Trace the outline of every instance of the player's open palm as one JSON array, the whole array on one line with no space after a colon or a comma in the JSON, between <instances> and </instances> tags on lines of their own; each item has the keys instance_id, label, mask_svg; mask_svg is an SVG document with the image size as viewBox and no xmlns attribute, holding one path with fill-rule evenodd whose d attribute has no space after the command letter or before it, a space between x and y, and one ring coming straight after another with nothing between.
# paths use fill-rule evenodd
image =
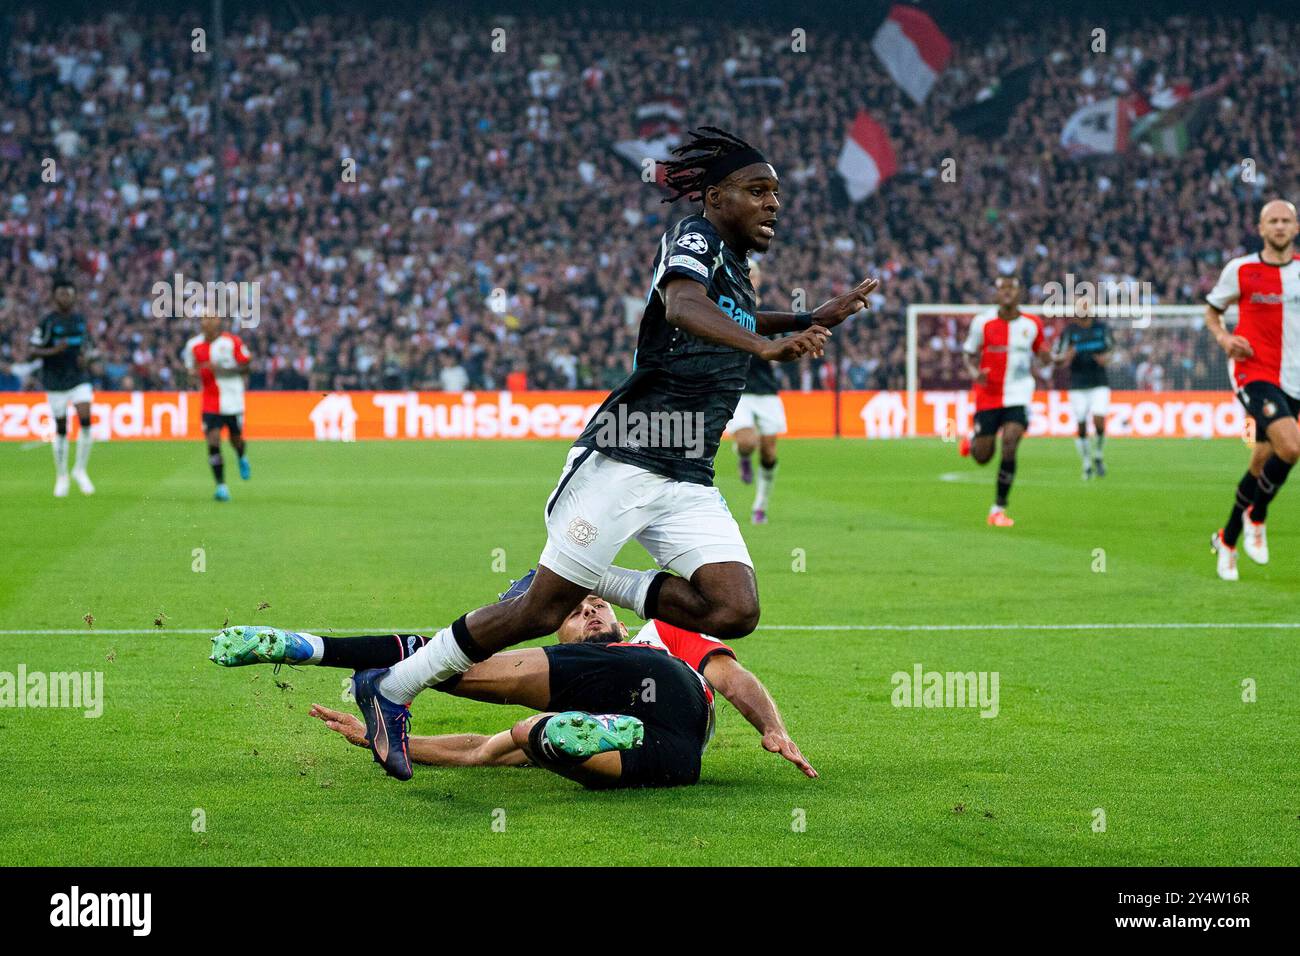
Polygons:
<instances>
[{"instance_id":1,"label":"player's open palm","mask_svg":"<svg viewBox=\"0 0 1300 956\"><path fill-rule=\"evenodd\" d=\"M816 324L829 328L839 324L858 312L870 308L868 297L881 284L877 278L869 278L864 280L848 292L830 299L817 308L812 314L812 319Z\"/></svg>"},{"instance_id":2,"label":"player's open palm","mask_svg":"<svg viewBox=\"0 0 1300 956\"><path fill-rule=\"evenodd\" d=\"M819 776L817 772L805 758L796 744L787 736L775 731L770 731L762 737L762 745L767 751L779 754L794 765L809 778L815 778Z\"/></svg>"},{"instance_id":3,"label":"player's open palm","mask_svg":"<svg viewBox=\"0 0 1300 956\"><path fill-rule=\"evenodd\" d=\"M335 711L318 704L313 704L308 715L319 719L330 729L340 734L352 744L363 747L368 746L365 734L365 724L360 719L353 715L341 712Z\"/></svg>"},{"instance_id":4,"label":"player's open palm","mask_svg":"<svg viewBox=\"0 0 1300 956\"><path fill-rule=\"evenodd\" d=\"M764 360L780 362L790 362L806 356L819 357L824 354L825 344L831 333L823 326L815 325L806 330L771 341L760 355Z\"/></svg>"}]
</instances>

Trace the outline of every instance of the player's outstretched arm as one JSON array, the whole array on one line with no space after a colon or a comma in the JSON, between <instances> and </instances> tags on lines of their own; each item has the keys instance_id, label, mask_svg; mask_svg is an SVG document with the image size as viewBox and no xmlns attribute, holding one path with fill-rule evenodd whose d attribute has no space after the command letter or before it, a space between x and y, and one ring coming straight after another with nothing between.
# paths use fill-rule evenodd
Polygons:
<instances>
[{"instance_id":1,"label":"player's outstretched arm","mask_svg":"<svg viewBox=\"0 0 1300 956\"><path fill-rule=\"evenodd\" d=\"M684 278L669 278L664 286L665 316L668 323L705 341L731 347L769 361L790 361L806 355L821 355L829 333L824 327L815 326L780 340L771 340L744 328L725 314L709 299L703 286L696 281Z\"/></svg>"},{"instance_id":2,"label":"player's outstretched arm","mask_svg":"<svg viewBox=\"0 0 1300 956\"><path fill-rule=\"evenodd\" d=\"M726 698L762 735L762 746L770 752L777 753L792 763L809 778L816 778L818 773L805 758L786 730L774 700L761 681L734 658L724 654L714 654L705 664L704 675L717 692Z\"/></svg>"},{"instance_id":3,"label":"player's outstretched arm","mask_svg":"<svg viewBox=\"0 0 1300 956\"><path fill-rule=\"evenodd\" d=\"M421 737L413 735L408 742L411 762L434 766L522 766L527 764L527 756L514 744L509 730L489 736L474 734L459 734ZM321 720L328 727L356 746L367 747L364 722L352 715L313 704L308 714Z\"/></svg>"}]
</instances>

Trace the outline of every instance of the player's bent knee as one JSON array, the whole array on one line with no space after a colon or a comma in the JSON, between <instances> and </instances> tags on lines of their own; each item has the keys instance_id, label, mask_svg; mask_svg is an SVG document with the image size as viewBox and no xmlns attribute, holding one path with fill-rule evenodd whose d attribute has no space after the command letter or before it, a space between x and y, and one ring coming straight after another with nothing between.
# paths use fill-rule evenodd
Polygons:
<instances>
[{"instance_id":1,"label":"player's bent knee","mask_svg":"<svg viewBox=\"0 0 1300 956\"><path fill-rule=\"evenodd\" d=\"M715 608L709 618L710 624L707 633L714 637L735 639L749 635L756 629L760 618L760 610L757 602L747 602Z\"/></svg>"}]
</instances>

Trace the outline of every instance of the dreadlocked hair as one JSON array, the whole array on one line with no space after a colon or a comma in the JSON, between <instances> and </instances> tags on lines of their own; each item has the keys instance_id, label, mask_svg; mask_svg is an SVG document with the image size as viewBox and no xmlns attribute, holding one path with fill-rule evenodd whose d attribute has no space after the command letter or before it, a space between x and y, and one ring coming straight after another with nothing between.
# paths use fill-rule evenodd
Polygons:
<instances>
[{"instance_id":1,"label":"dreadlocked hair","mask_svg":"<svg viewBox=\"0 0 1300 956\"><path fill-rule=\"evenodd\" d=\"M723 157L744 150L755 149L749 143L726 131L712 126L704 126L690 132L690 140L670 150L671 154L677 158L664 163L665 172L664 183L670 194L661 201L671 203L683 197L696 201L702 200L706 181L710 172Z\"/></svg>"}]
</instances>

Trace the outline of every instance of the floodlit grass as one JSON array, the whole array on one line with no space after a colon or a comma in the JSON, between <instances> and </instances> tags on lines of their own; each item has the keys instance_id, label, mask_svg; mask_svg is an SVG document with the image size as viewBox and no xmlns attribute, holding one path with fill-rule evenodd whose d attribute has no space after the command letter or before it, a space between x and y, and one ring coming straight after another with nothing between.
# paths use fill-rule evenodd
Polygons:
<instances>
[{"instance_id":1,"label":"floodlit grass","mask_svg":"<svg viewBox=\"0 0 1300 956\"><path fill-rule=\"evenodd\" d=\"M764 609L760 631L736 644L741 660L765 680L821 779L811 782L759 747L757 734L724 702L699 786L674 791L590 792L538 769L422 769L403 785L305 714L312 701L339 706L344 672L319 668L222 670L209 662L206 632L230 623L269 623L341 634L436 628L489 599L534 562L543 545L542 508L564 461L564 443L252 443L253 481L232 480L233 502L215 504L201 443L101 443L90 464L98 495L54 500L49 449L0 444L0 631L0 660L0 671L103 671L105 702L98 720L67 709L0 709L0 864L1296 864L1300 859L1298 630L1250 626L1300 621L1300 491L1284 490L1270 519L1273 565L1260 569L1243 558L1241 583L1217 581L1207 539L1221 523L1248 452L1238 441L1113 441L1107 479L1083 485L1071 442L1029 439L1023 447L1009 530L984 526L993 478L940 442L785 441L769 526L752 528L729 446L719 455L720 486L740 519L757 567ZM999 673L999 712L892 707L893 673L924 670ZM413 707L415 733L502 730L524 712L427 693ZM1034 629L1032 625L1139 624L1131 628ZM631 544L622 562L646 567L647 556ZM504 549L508 575L492 572L496 548ZM1105 810L1106 832L1093 832L1096 808ZM1257 701L1242 701L1245 679L1257 687Z\"/></svg>"}]
</instances>

